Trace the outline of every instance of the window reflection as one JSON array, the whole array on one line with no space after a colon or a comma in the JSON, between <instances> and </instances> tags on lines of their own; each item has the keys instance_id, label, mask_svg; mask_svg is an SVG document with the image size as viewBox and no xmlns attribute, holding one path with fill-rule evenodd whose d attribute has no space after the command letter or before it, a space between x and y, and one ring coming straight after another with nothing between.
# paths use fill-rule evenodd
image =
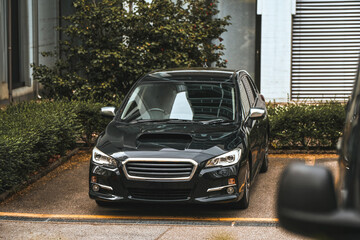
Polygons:
<instances>
[{"instance_id":1,"label":"window reflection","mask_svg":"<svg viewBox=\"0 0 360 240\"><path fill-rule=\"evenodd\" d=\"M233 85L228 83L197 83L191 82L179 83L160 82L156 83L144 83L138 86L133 92L125 106L121 119L127 122L135 120L158 120L175 119L199 121L216 119L231 120L235 120L235 93Z\"/></svg>"}]
</instances>

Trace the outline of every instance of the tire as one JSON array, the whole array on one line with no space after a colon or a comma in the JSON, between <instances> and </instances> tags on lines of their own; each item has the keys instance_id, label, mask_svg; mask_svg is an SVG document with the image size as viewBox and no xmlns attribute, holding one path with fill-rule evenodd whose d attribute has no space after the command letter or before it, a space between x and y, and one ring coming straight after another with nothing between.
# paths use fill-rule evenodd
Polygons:
<instances>
[{"instance_id":1,"label":"tire","mask_svg":"<svg viewBox=\"0 0 360 240\"><path fill-rule=\"evenodd\" d=\"M268 158L268 154L266 152L263 160L262 165L260 169L260 173L264 173L268 171L269 162Z\"/></svg>"},{"instance_id":2,"label":"tire","mask_svg":"<svg viewBox=\"0 0 360 240\"><path fill-rule=\"evenodd\" d=\"M250 199L250 181L251 183L250 174L250 166L248 160L247 163L247 167L245 175L245 185L244 194L241 200L233 204L233 208L238 209L247 209L249 205Z\"/></svg>"},{"instance_id":3,"label":"tire","mask_svg":"<svg viewBox=\"0 0 360 240\"><path fill-rule=\"evenodd\" d=\"M266 139L266 142L267 140L266 144L264 157L262 163L262 165L260 169L260 173L264 173L268 171L269 162L268 155L268 136Z\"/></svg>"}]
</instances>

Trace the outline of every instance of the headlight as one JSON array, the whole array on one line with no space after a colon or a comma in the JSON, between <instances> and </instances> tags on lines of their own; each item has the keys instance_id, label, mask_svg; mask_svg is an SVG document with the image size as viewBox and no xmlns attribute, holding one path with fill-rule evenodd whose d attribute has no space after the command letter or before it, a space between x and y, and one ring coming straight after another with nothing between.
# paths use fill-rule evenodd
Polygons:
<instances>
[{"instance_id":1,"label":"headlight","mask_svg":"<svg viewBox=\"0 0 360 240\"><path fill-rule=\"evenodd\" d=\"M211 159L207 161L205 168L206 167L223 166L227 166L232 165L236 163L240 160L241 154L241 149L236 149L229 152Z\"/></svg>"},{"instance_id":2,"label":"headlight","mask_svg":"<svg viewBox=\"0 0 360 240\"><path fill-rule=\"evenodd\" d=\"M106 165L116 167L117 163L115 159L105 154L95 147L94 148L92 152L92 160L96 163L103 165Z\"/></svg>"}]
</instances>

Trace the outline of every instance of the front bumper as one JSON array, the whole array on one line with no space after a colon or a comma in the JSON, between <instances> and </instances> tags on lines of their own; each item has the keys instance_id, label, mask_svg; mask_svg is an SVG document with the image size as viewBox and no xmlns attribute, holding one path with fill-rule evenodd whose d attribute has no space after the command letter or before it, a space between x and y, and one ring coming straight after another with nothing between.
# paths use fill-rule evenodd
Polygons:
<instances>
[{"instance_id":1,"label":"front bumper","mask_svg":"<svg viewBox=\"0 0 360 240\"><path fill-rule=\"evenodd\" d=\"M91 162L90 166L89 183L89 195L92 199L111 202L164 202L168 203L172 202L177 203L223 203L239 201L243 195L243 190L246 168L244 164L238 163L232 166L222 167L204 168L200 165L190 180L129 180L125 175L121 167L113 169L97 165ZM229 183L229 179L234 179L234 182ZM233 188L233 192L228 190L228 188Z\"/></svg>"}]
</instances>

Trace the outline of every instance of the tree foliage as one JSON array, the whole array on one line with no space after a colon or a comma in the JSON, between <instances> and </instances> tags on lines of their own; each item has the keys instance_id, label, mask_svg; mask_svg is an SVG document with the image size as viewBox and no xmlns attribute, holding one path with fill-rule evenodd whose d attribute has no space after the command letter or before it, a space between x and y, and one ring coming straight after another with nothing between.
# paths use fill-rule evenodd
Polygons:
<instances>
[{"instance_id":1,"label":"tree foliage","mask_svg":"<svg viewBox=\"0 0 360 240\"><path fill-rule=\"evenodd\" d=\"M51 67L42 65L34 67L34 78L43 85L48 95L52 98L62 98L103 101L115 101L122 98L135 80L145 73L155 69L160 69L180 67L201 67L206 61L208 66L212 63L220 67L225 67L227 61L222 59L224 46L221 42L221 34L226 31L225 27L229 24L229 17L217 18L217 0L178 0L174 2L170 0L153 0L150 4L143 0L74 0L75 13L64 18L69 23L59 29L67 38L59 44L61 57L57 60L55 66ZM216 39L220 40L218 44L212 43Z\"/></svg>"}]
</instances>

